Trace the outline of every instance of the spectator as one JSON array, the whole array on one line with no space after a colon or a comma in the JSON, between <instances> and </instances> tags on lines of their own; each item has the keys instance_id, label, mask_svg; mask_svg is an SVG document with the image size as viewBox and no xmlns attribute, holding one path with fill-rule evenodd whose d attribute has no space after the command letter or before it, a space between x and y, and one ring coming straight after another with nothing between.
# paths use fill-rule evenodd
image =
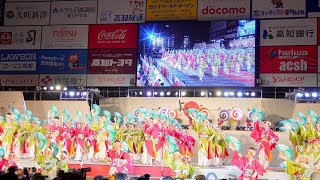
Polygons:
<instances>
[{"instance_id":1,"label":"spectator","mask_svg":"<svg viewBox=\"0 0 320 180\"><path fill-rule=\"evenodd\" d=\"M150 178L150 174L145 174L144 177L146 180L149 180Z\"/></svg>"},{"instance_id":2,"label":"spectator","mask_svg":"<svg viewBox=\"0 0 320 180\"><path fill-rule=\"evenodd\" d=\"M65 173L61 179L62 180L82 180L82 178L80 174L76 173Z\"/></svg>"},{"instance_id":3,"label":"spectator","mask_svg":"<svg viewBox=\"0 0 320 180\"><path fill-rule=\"evenodd\" d=\"M8 173L5 174L0 177L0 180L19 180L17 175L14 173L18 170L17 166L13 166L8 168Z\"/></svg>"},{"instance_id":4,"label":"spectator","mask_svg":"<svg viewBox=\"0 0 320 180\"><path fill-rule=\"evenodd\" d=\"M100 175L93 178L95 179L92 180L106 180L108 179L103 176Z\"/></svg>"},{"instance_id":5,"label":"spectator","mask_svg":"<svg viewBox=\"0 0 320 180\"><path fill-rule=\"evenodd\" d=\"M127 175L123 173L116 173L115 176L115 180L128 180L129 179Z\"/></svg>"},{"instance_id":6,"label":"spectator","mask_svg":"<svg viewBox=\"0 0 320 180\"><path fill-rule=\"evenodd\" d=\"M198 175L197 177L196 175L196 180L206 180L206 177L203 175Z\"/></svg>"},{"instance_id":7,"label":"spectator","mask_svg":"<svg viewBox=\"0 0 320 180\"><path fill-rule=\"evenodd\" d=\"M19 180L24 179L25 179L25 177L24 170L20 168L14 173L18 176L18 178Z\"/></svg>"},{"instance_id":8,"label":"spectator","mask_svg":"<svg viewBox=\"0 0 320 180\"><path fill-rule=\"evenodd\" d=\"M162 178L162 180L173 180L173 178L169 176L165 176L167 177Z\"/></svg>"},{"instance_id":9,"label":"spectator","mask_svg":"<svg viewBox=\"0 0 320 180\"><path fill-rule=\"evenodd\" d=\"M31 178L31 180L45 180L45 179L44 175L43 177L42 174L39 173L35 173Z\"/></svg>"}]
</instances>

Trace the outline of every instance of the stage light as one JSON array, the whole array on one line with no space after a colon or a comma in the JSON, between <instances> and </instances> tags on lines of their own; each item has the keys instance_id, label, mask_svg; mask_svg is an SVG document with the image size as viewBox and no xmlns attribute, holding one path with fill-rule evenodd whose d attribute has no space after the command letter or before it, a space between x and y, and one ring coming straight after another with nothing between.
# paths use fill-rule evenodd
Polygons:
<instances>
[{"instance_id":1,"label":"stage light","mask_svg":"<svg viewBox=\"0 0 320 180\"><path fill-rule=\"evenodd\" d=\"M47 91L45 90L49 89L47 87L43 87L43 90Z\"/></svg>"},{"instance_id":2,"label":"stage light","mask_svg":"<svg viewBox=\"0 0 320 180\"><path fill-rule=\"evenodd\" d=\"M212 93L211 92L207 93L210 95L208 96L212 96Z\"/></svg>"},{"instance_id":3,"label":"stage light","mask_svg":"<svg viewBox=\"0 0 320 180\"><path fill-rule=\"evenodd\" d=\"M297 93L296 96L300 98L304 95L301 93Z\"/></svg>"},{"instance_id":4,"label":"stage light","mask_svg":"<svg viewBox=\"0 0 320 180\"><path fill-rule=\"evenodd\" d=\"M149 90L147 93L147 96L151 96L151 92Z\"/></svg>"},{"instance_id":5,"label":"stage light","mask_svg":"<svg viewBox=\"0 0 320 180\"><path fill-rule=\"evenodd\" d=\"M54 90L54 87L52 86L49 87L50 90Z\"/></svg>"},{"instance_id":6,"label":"stage light","mask_svg":"<svg viewBox=\"0 0 320 180\"><path fill-rule=\"evenodd\" d=\"M87 96L87 92L83 92L82 95L83 96Z\"/></svg>"},{"instance_id":7,"label":"stage light","mask_svg":"<svg viewBox=\"0 0 320 180\"><path fill-rule=\"evenodd\" d=\"M249 92L245 92L245 95L248 96L249 96Z\"/></svg>"},{"instance_id":8,"label":"stage light","mask_svg":"<svg viewBox=\"0 0 320 180\"><path fill-rule=\"evenodd\" d=\"M221 91L217 91L216 94L217 96L221 96L222 94L222 92Z\"/></svg>"},{"instance_id":9,"label":"stage light","mask_svg":"<svg viewBox=\"0 0 320 180\"><path fill-rule=\"evenodd\" d=\"M316 92L313 92L312 95L312 97L316 98L318 95Z\"/></svg>"},{"instance_id":10,"label":"stage light","mask_svg":"<svg viewBox=\"0 0 320 180\"><path fill-rule=\"evenodd\" d=\"M186 92L184 90L182 93L181 91L181 96L185 96L186 94Z\"/></svg>"},{"instance_id":11,"label":"stage light","mask_svg":"<svg viewBox=\"0 0 320 180\"><path fill-rule=\"evenodd\" d=\"M71 91L69 92L69 96L73 97L75 94L75 92Z\"/></svg>"},{"instance_id":12,"label":"stage light","mask_svg":"<svg viewBox=\"0 0 320 180\"><path fill-rule=\"evenodd\" d=\"M66 91L67 91L67 87L64 87L63 90Z\"/></svg>"},{"instance_id":13,"label":"stage light","mask_svg":"<svg viewBox=\"0 0 320 180\"><path fill-rule=\"evenodd\" d=\"M225 97L229 96L229 92L224 92L224 96L227 96Z\"/></svg>"},{"instance_id":14,"label":"stage light","mask_svg":"<svg viewBox=\"0 0 320 180\"><path fill-rule=\"evenodd\" d=\"M140 90L139 95L142 95L142 91L141 92Z\"/></svg>"},{"instance_id":15,"label":"stage light","mask_svg":"<svg viewBox=\"0 0 320 180\"><path fill-rule=\"evenodd\" d=\"M237 95L238 97L242 97L243 95L243 93L242 92L238 92Z\"/></svg>"},{"instance_id":16,"label":"stage light","mask_svg":"<svg viewBox=\"0 0 320 180\"><path fill-rule=\"evenodd\" d=\"M199 94L202 96L205 96L206 93L203 91Z\"/></svg>"},{"instance_id":17,"label":"stage light","mask_svg":"<svg viewBox=\"0 0 320 180\"><path fill-rule=\"evenodd\" d=\"M59 91L61 88L61 87L62 86L58 85L54 88Z\"/></svg>"},{"instance_id":18,"label":"stage light","mask_svg":"<svg viewBox=\"0 0 320 180\"><path fill-rule=\"evenodd\" d=\"M77 96L81 95L80 94L80 92L77 92Z\"/></svg>"},{"instance_id":19,"label":"stage light","mask_svg":"<svg viewBox=\"0 0 320 180\"><path fill-rule=\"evenodd\" d=\"M310 94L308 93L303 94L306 96L304 97L310 97Z\"/></svg>"},{"instance_id":20,"label":"stage light","mask_svg":"<svg viewBox=\"0 0 320 180\"><path fill-rule=\"evenodd\" d=\"M175 92L175 96L178 96L180 94L177 92Z\"/></svg>"},{"instance_id":21,"label":"stage light","mask_svg":"<svg viewBox=\"0 0 320 180\"><path fill-rule=\"evenodd\" d=\"M230 97L231 96L234 96L234 92L229 92Z\"/></svg>"},{"instance_id":22,"label":"stage light","mask_svg":"<svg viewBox=\"0 0 320 180\"><path fill-rule=\"evenodd\" d=\"M160 92L160 96L164 96L164 92Z\"/></svg>"},{"instance_id":23,"label":"stage light","mask_svg":"<svg viewBox=\"0 0 320 180\"><path fill-rule=\"evenodd\" d=\"M154 92L154 95L158 95L158 92Z\"/></svg>"},{"instance_id":24,"label":"stage light","mask_svg":"<svg viewBox=\"0 0 320 180\"><path fill-rule=\"evenodd\" d=\"M169 90L166 94L167 94L168 97L169 95L170 97L171 93Z\"/></svg>"},{"instance_id":25,"label":"stage light","mask_svg":"<svg viewBox=\"0 0 320 180\"><path fill-rule=\"evenodd\" d=\"M256 94L255 92L251 92L251 96L253 97L257 95Z\"/></svg>"}]
</instances>

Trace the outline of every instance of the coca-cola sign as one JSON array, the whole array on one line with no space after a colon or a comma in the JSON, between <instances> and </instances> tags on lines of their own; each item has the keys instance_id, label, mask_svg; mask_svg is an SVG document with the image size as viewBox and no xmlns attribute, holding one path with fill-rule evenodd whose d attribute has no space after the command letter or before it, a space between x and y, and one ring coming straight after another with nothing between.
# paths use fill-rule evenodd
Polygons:
<instances>
[{"instance_id":1,"label":"coca-cola sign","mask_svg":"<svg viewBox=\"0 0 320 180\"><path fill-rule=\"evenodd\" d=\"M104 48L137 48L137 24L119 24L117 25L90 25L89 28L89 48L99 48L97 49Z\"/></svg>"},{"instance_id":2,"label":"coca-cola sign","mask_svg":"<svg viewBox=\"0 0 320 180\"><path fill-rule=\"evenodd\" d=\"M98 39L101 40L124 40L126 38L126 34L127 30L118 30L110 32L108 32L104 30L102 30L98 35Z\"/></svg>"}]
</instances>

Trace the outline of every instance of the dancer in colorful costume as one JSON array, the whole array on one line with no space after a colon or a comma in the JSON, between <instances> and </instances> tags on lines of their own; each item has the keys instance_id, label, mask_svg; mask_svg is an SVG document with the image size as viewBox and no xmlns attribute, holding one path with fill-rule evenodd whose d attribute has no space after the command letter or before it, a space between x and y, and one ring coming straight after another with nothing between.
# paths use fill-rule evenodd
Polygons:
<instances>
[{"instance_id":1,"label":"dancer in colorful costume","mask_svg":"<svg viewBox=\"0 0 320 180\"><path fill-rule=\"evenodd\" d=\"M262 111L259 110L254 108L252 112L257 114L257 118L255 122L254 121L254 126L252 131L250 135L258 144L258 155L260 164L262 164L264 168L268 168L269 167L269 163L272 159L272 152L271 154L272 149L274 149L279 139L278 137L270 127L271 126L271 122L263 120L264 115Z\"/></svg>"}]
</instances>

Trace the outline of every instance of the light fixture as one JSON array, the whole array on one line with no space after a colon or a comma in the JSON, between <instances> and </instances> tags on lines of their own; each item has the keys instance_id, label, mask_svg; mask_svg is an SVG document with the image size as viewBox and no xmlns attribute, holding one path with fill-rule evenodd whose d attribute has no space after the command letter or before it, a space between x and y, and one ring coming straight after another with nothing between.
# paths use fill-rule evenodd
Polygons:
<instances>
[{"instance_id":1,"label":"light fixture","mask_svg":"<svg viewBox=\"0 0 320 180\"><path fill-rule=\"evenodd\" d=\"M251 92L251 96L253 97L257 94L255 92Z\"/></svg>"},{"instance_id":2,"label":"light fixture","mask_svg":"<svg viewBox=\"0 0 320 180\"><path fill-rule=\"evenodd\" d=\"M158 92L156 91L155 90L154 95L158 95Z\"/></svg>"},{"instance_id":3,"label":"light fixture","mask_svg":"<svg viewBox=\"0 0 320 180\"><path fill-rule=\"evenodd\" d=\"M178 96L180 94L177 92L175 92L175 96Z\"/></svg>"},{"instance_id":4,"label":"light fixture","mask_svg":"<svg viewBox=\"0 0 320 180\"><path fill-rule=\"evenodd\" d=\"M221 96L222 94L222 92L221 91L217 91L216 94L217 96Z\"/></svg>"},{"instance_id":5,"label":"light fixture","mask_svg":"<svg viewBox=\"0 0 320 180\"><path fill-rule=\"evenodd\" d=\"M308 93L303 94L306 96L304 97L310 97L310 94Z\"/></svg>"},{"instance_id":6,"label":"light fixture","mask_svg":"<svg viewBox=\"0 0 320 180\"><path fill-rule=\"evenodd\" d=\"M243 93L241 92L237 92L237 96L240 97L244 96L243 95Z\"/></svg>"},{"instance_id":7,"label":"light fixture","mask_svg":"<svg viewBox=\"0 0 320 180\"><path fill-rule=\"evenodd\" d=\"M59 91L61 88L61 87L62 86L58 85L54 88Z\"/></svg>"},{"instance_id":8,"label":"light fixture","mask_svg":"<svg viewBox=\"0 0 320 180\"><path fill-rule=\"evenodd\" d=\"M230 97L231 96L234 96L234 92L229 92Z\"/></svg>"},{"instance_id":9,"label":"light fixture","mask_svg":"<svg viewBox=\"0 0 320 180\"><path fill-rule=\"evenodd\" d=\"M52 86L49 87L50 90L54 90L54 87Z\"/></svg>"},{"instance_id":10,"label":"light fixture","mask_svg":"<svg viewBox=\"0 0 320 180\"><path fill-rule=\"evenodd\" d=\"M226 97L229 96L229 92L224 92L224 96Z\"/></svg>"},{"instance_id":11,"label":"light fixture","mask_svg":"<svg viewBox=\"0 0 320 180\"><path fill-rule=\"evenodd\" d=\"M304 95L301 93L297 93L296 96L300 98Z\"/></svg>"},{"instance_id":12,"label":"light fixture","mask_svg":"<svg viewBox=\"0 0 320 180\"><path fill-rule=\"evenodd\" d=\"M164 92L160 92L160 96L164 96Z\"/></svg>"},{"instance_id":13,"label":"light fixture","mask_svg":"<svg viewBox=\"0 0 320 180\"><path fill-rule=\"evenodd\" d=\"M142 95L142 91L141 92L140 90L139 95Z\"/></svg>"},{"instance_id":14,"label":"light fixture","mask_svg":"<svg viewBox=\"0 0 320 180\"><path fill-rule=\"evenodd\" d=\"M66 91L67 91L67 87L64 87L63 90Z\"/></svg>"},{"instance_id":15,"label":"light fixture","mask_svg":"<svg viewBox=\"0 0 320 180\"><path fill-rule=\"evenodd\" d=\"M318 95L316 92L313 92L312 95L312 97L316 98Z\"/></svg>"},{"instance_id":16,"label":"light fixture","mask_svg":"<svg viewBox=\"0 0 320 180\"><path fill-rule=\"evenodd\" d=\"M149 90L147 93L147 96L151 96L151 92Z\"/></svg>"},{"instance_id":17,"label":"light fixture","mask_svg":"<svg viewBox=\"0 0 320 180\"><path fill-rule=\"evenodd\" d=\"M181 96L185 96L186 94L185 90L184 92L183 90L181 93Z\"/></svg>"},{"instance_id":18,"label":"light fixture","mask_svg":"<svg viewBox=\"0 0 320 180\"><path fill-rule=\"evenodd\" d=\"M202 96L205 96L206 93L203 91L199 94Z\"/></svg>"},{"instance_id":19,"label":"light fixture","mask_svg":"<svg viewBox=\"0 0 320 180\"><path fill-rule=\"evenodd\" d=\"M71 91L69 92L69 96L73 97L75 94L75 92Z\"/></svg>"},{"instance_id":20,"label":"light fixture","mask_svg":"<svg viewBox=\"0 0 320 180\"><path fill-rule=\"evenodd\" d=\"M87 92L82 92L82 96L87 96Z\"/></svg>"},{"instance_id":21,"label":"light fixture","mask_svg":"<svg viewBox=\"0 0 320 180\"><path fill-rule=\"evenodd\" d=\"M167 94L168 97L169 95L170 97L171 93L169 90L166 94Z\"/></svg>"},{"instance_id":22,"label":"light fixture","mask_svg":"<svg viewBox=\"0 0 320 180\"><path fill-rule=\"evenodd\" d=\"M245 95L248 96L249 96L249 92L245 92Z\"/></svg>"},{"instance_id":23,"label":"light fixture","mask_svg":"<svg viewBox=\"0 0 320 180\"><path fill-rule=\"evenodd\" d=\"M47 87L43 87L43 90L47 91L45 90L49 89Z\"/></svg>"}]
</instances>

